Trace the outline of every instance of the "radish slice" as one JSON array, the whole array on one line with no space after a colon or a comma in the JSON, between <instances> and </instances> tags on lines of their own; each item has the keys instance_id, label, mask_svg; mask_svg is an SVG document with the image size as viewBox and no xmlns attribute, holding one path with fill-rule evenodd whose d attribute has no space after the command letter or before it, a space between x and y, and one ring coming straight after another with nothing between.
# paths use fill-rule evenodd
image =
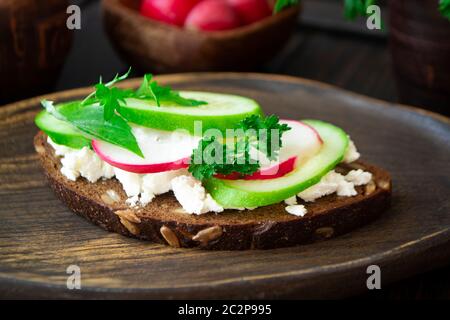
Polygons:
<instances>
[{"instance_id":1,"label":"radish slice","mask_svg":"<svg viewBox=\"0 0 450 320\"><path fill-rule=\"evenodd\" d=\"M316 130L310 126L299 121L289 120L281 120L280 123L288 124L292 129L284 133L283 138L283 145L279 153L278 161L269 161L261 152L255 152L254 158L258 159L262 166L260 170L251 175L243 177L238 173L233 173L229 175L215 175L216 178L228 180L259 180L272 179L284 176L294 170L295 166L305 161L319 152L323 142L320 136Z\"/></svg>"},{"instance_id":2,"label":"radish slice","mask_svg":"<svg viewBox=\"0 0 450 320\"><path fill-rule=\"evenodd\" d=\"M273 179L277 177L282 177L290 172L294 169L297 157L293 157L279 164L264 168L256 172L251 175L245 176L242 178L240 174L236 172L229 175L221 175L219 174L214 177L227 180L236 180L240 179L249 180L258 180Z\"/></svg>"},{"instance_id":3,"label":"radish slice","mask_svg":"<svg viewBox=\"0 0 450 320\"><path fill-rule=\"evenodd\" d=\"M154 173L180 169L189 167L189 160L193 150L198 144L199 138L188 134L175 131L173 132L158 130L136 126L132 126L133 133L144 156L144 159L127 150L106 142L97 140L92 141L92 145L94 150L99 156L103 160L113 166L129 172L138 173Z\"/></svg>"}]
</instances>

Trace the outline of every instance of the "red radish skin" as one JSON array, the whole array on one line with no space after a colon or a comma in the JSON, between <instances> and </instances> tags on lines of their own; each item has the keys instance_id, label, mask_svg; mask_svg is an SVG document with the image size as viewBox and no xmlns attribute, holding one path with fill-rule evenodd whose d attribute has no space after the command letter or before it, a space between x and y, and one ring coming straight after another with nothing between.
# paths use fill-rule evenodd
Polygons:
<instances>
[{"instance_id":1,"label":"red radish skin","mask_svg":"<svg viewBox=\"0 0 450 320\"><path fill-rule=\"evenodd\" d=\"M94 140L92 142L92 146L94 150L101 159L114 167L130 172L142 174L149 173L154 173L180 169L184 168L188 168L190 160L190 156L185 157L172 161L167 162L151 163L138 164L136 163L125 163L125 161L120 161L110 155L112 151L106 151L108 150L107 146L103 147L101 142ZM278 178L283 176L294 170L298 156L293 155L288 157L280 163L263 169L251 175L242 178L239 173L235 173L228 175L216 175L217 178L232 180L242 179L247 180L261 180ZM298 121L290 120L281 120L281 123L290 124L291 127L300 126L308 129L317 139L320 144L324 143L317 131L309 125ZM290 155L297 152L292 150L289 151L285 150Z\"/></svg>"},{"instance_id":2,"label":"red radish skin","mask_svg":"<svg viewBox=\"0 0 450 320\"><path fill-rule=\"evenodd\" d=\"M92 142L92 146L94 150L101 159L106 162L112 166L123 170L129 172L142 174L151 173L155 173L181 169L186 168L189 166L190 157L183 158L175 161L162 163L144 164L130 164L118 162L102 152L98 141L94 140Z\"/></svg>"},{"instance_id":3,"label":"red radish skin","mask_svg":"<svg viewBox=\"0 0 450 320\"><path fill-rule=\"evenodd\" d=\"M225 0L204 0L196 5L191 11L187 17L185 23L185 28L193 30L210 31L216 31L232 29L241 26L241 22L237 14Z\"/></svg>"},{"instance_id":4,"label":"red radish skin","mask_svg":"<svg viewBox=\"0 0 450 320\"><path fill-rule=\"evenodd\" d=\"M202 0L142 0L140 11L142 15L155 20L169 24L180 26L183 26L187 16L194 6Z\"/></svg>"},{"instance_id":5,"label":"red radish skin","mask_svg":"<svg viewBox=\"0 0 450 320\"><path fill-rule=\"evenodd\" d=\"M292 157L283 162L278 165L275 165L256 172L251 175L246 176L242 177L239 173L233 173L229 175L215 175L216 178L227 180L236 180L240 179L247 180L259 180L274 179L285 175L294 170L297 157Z\"/></svg>"},{"instance_id":6,"label":"red radish skin","mask_svg":"<svg viewBox=\"0 0 450 320\"><path fill-rule=\"evenodd\" d=\"M242 22L246 24L250 24L263 19L271 15L271 10L268 1L264 0L226 0L238 15Z\"/></svg>"}]
</instances>

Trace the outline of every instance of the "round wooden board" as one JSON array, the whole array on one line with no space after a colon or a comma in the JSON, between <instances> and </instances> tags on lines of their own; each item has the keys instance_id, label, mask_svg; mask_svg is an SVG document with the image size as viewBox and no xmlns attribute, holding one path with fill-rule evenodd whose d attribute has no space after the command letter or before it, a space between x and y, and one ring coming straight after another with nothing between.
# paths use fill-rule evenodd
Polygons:
<instances>
[{"instance_id":1,"label":"round wooden board","mask_svg":"<svg viewBox=\"0 0 450 320\"><path fill-rule=\"evenodd\" d=\"M0 296L12 298L26 297L43 298L266 298L275 297L308 298L341 297L366 291L367 266L375 264L381 267L383 286L393 281L449 263L450 259L450 123L447 118L409 107L396 106L343 91L320 83L283 76L223 73L219 74L193 74L162 76L159 80L180 89L195 89L242 94L257 99L268 113L275 113L284 118L317 118L332 122L346 129L355 141L365 159L390 171L393 178L394 191L391 209L378 221L351 233L328 241L297 247L265 251L220 252L178 249L136 240L106 232L68 211L47 187L32 145L32 139L37 130L32 123L42 97L0 107ZM81 269L82 290L68 290L66 268L77 264ZM87 88L48 95L47 99L62 101L86 95L91 89ZM128 85L138 85L134 79Z\"/></svg>"}]
</instances>

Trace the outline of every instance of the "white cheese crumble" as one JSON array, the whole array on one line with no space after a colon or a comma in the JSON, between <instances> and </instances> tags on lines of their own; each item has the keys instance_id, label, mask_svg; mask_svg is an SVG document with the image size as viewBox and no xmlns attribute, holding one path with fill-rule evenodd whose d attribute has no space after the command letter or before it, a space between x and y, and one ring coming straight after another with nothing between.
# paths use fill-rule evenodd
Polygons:
<instances>
[{"instance_id":1,"label":"white cheese crumble","mask_svg":"<svg viewBox=\"0 0 450 320\"><path fill-rule=\"evenodd\" d=\"M62 157L61 158L62 167L60 172L70 180L75 181L80 176L85 178L92 183L102 178L108 179L114 177L114 168L100 159L95 152L87 147L83 147L82 149L74 149L56 144L48 137L48 142L55 150L55 154Z\"/></svg>"},{"instance_id":2,"label":"white cheese crumble","mask_svg":"<svg viewBox=\"0 0 450 320\"><path fill-rule=\"evenodd\" d=\"M184 209L187 213L199 215L209 212L221 212L225 209L217 203L205 190L200 181L189 175L184 175L174 178L171 182L172 188L175 196Z\"/></svg>"},{"instance_id":3,"label":"white cheese crumble","mask_svg":"<svg viewBox=\"0 0 450 320\"><path fill-rule=\"evenodd\" d=\"M360 154L357 150L355 145L353 141L350 138L348 147L344 156L343 162L346 163L351 163L359 159L360 158Z\"/></svg>"},{"instance_id":4,"label":"white cheese crumble","mask_svg":"<svg viewBox=\"0 0 450 320\"><path fill-rule=\"evenodd\" d=\"M155 196L169 192L172 189L171 184L172 179L178 176L188 174L186 169L175 170L157 173L147 174L140 174L128 172L114 167L116 178L120 181L125 192L129 198L126 203L131 206L135 206L139 205L144 206L151 202Z\"/></svg>"},{"instance_id":5,"label":"white cheese crumble","mask_svg":"<svg viewBox=\"0 0 450 320\"><path fill-rule=\"evenodd\" d=\"M355 190L355 186L365 185L371 181L372 177L371 173L359 169L350 171L346 176L341 175L333 170L327 173L320 181L320 182L303 191L298 194L298 197L307 202L312 202L321 197L335 193L339 196L348 196L348 197L357 195L357 191ZM343 160L344 163L350 163L360 159L360 154L357 150L354 142L350 139L348 147Z\"/></svg>"},{"instance_id":6,"label":"white cheese crumble","mask_svg":"<svg viewBox=\"0 0 450 320\"><path fill-rule=\"evenodd\" d=\"M298 192L298 197L307 202L312 202L319 198L324 196L329 195L337 191L339 181L343 181L339 177L340 175L334 171L331 171L322 178L319 183L316 184L299 193Z\"/></svg>"},{"instance_id":7,"label":"white cheese crumble","mask_svg":"<svg viewBox=\"0 0 450 320\"><path fill-rule=\"evenodd\" d=\"M345 176L334 171L331 171L322 178L320 182L303 191L298 194L298 197L307 202L312 202L321 197L332 194L336 192L338 196L353 196L357 195L357 191L355 190L355 186L365 185L371 181L372 177L371 173L359 169L357 170L352 170Z\"/></svg>"},{"instance_id":8,"label":"white cheese crumble","mask_svg":"<svg viewBox=\"0 0 450 320\"><path fill-rule=\"evenodd\" d=\"M290 205L296 205L297 203L297 198L298 197L295 196L291 197L287 199L284 200L285 204Z\"/></svg>"},{"instance_id":9,"label":"white cheese crumble","mask_svg":"<svg viewBox=\"0 0 450 320\"><path fill-rule=\"evenodd\" d=\"M304 205L289 205L287 206L286 206L285 210L290 214L301 217L305 216L307 214L307 210Z\"/></svg>"},{"instance_id":10,"label":"white cheese crumble","mask_svg":"<svg viewBox=\"0 0 450 320\"><path fill-rule=\"evenodd\" d=\"M171 191L173 186L177 189L174 192L177 199L184 208L186 212L193 214L203 214L209 212L222 212L224 209L208 194L199 181L192 177L186 169L176 170L158 173L146 174L140 174L128 172L111 166L107 163L101 160L95 152L86 147L79 149L74 149L54 143L49 137L48 142L54 149L56 155L61 156L61 160L62 166L61 170L62 174L70 180L75 181L80 176L85 178L92 183L102 178L108 179L114 177L122 184L123 189L129 198L125 202L132 207L139 206L144 206L151 202L155 196Z\"/></svg>"},{"instance_id":11,"label":"white cheese crumble","mask_svg":"<svg viewBox=\"0 0 450 320\"><path fill-rule=\"evenodd\" d=\"M372 174L369 172L364 171L361 169L356 169L358 170L353 170L349 172L348 173L345 177L345 180L352 183L356 186L365 185L369 183L372 179Z\"/></svg>"}]
</instances>

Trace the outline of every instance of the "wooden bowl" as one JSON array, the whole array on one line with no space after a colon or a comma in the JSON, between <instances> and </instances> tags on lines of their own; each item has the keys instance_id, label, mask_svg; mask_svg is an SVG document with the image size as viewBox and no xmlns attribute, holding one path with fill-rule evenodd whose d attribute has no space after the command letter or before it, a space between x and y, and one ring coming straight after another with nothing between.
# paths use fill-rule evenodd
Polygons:
<instances>
[{"instance_id":1,"label":"wooden bowl","mask_svg":"<svg viewBox=\"0 0 450 320\"><path fill-rule=\"evenodd\" d=\"M103 0L102 5L103 9L105 29L113 44L123 59L133 66L146 71L161 72L177 72L227 70L247 70L263 63L275 55L288 39L295 27L300 7L293 7L255 23L235 29L216 32L202 32L187 30L146 18L140 15L139 10L140 0Z\"/></svg>"}]
</instances>

